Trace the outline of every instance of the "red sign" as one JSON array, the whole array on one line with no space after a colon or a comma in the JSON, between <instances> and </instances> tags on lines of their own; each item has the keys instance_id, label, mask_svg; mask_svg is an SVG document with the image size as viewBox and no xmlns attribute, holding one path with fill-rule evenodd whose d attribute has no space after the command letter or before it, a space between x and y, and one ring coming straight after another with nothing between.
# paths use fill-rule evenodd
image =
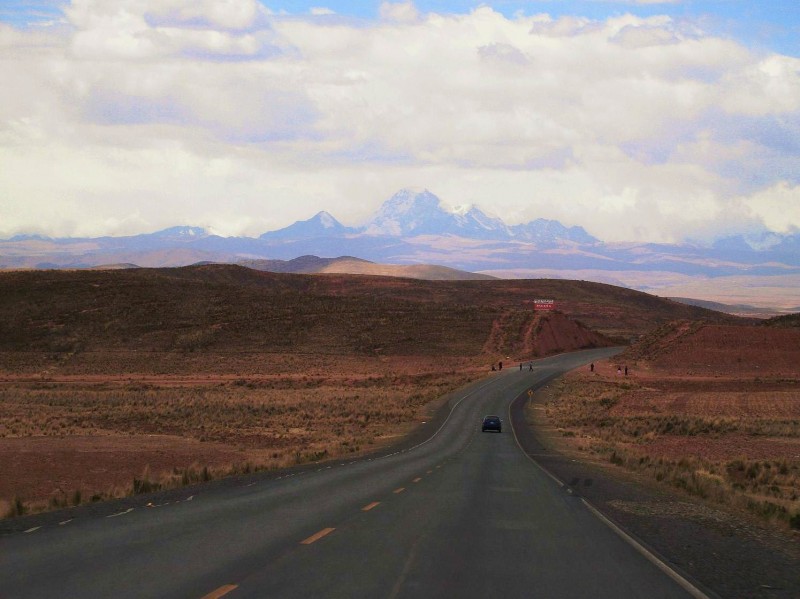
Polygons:
<instances>
[{"instance_id":1,"label":"red sign","mask_svg":"<svg viewBox=\"0 0 800 599\"><path fill-rule=\"evenodd\" d=\"M555 310L555 303L553 299L534 299L533 302L535 310Z\"/></svg>"}]
</instances>

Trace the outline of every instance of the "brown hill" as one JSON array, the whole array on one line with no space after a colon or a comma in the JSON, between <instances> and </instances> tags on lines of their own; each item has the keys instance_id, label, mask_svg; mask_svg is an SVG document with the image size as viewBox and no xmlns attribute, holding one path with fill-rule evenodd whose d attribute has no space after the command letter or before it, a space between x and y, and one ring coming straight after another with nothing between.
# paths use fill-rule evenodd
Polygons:
<instances>
[{"instance_id":1,"label":"brown hill","mask_svg":"<svg viewBox=\"0 0 800 599\"><path fill-rule=\"evenodd\" d=\"M642 338L626 351L626 358L647 364L648 368L676 375L761 376L800 377L800 329L792 327L749 326L682 321L676 321L662 326Z\"/></svg>"},{"instance_id":2,"label":"brown hill","mask_svg":"<svg viewBox=\"0 0 800 599\"><path fill-rule=\"evenodd\" d=\"M537 350L526 331L577 320L608 337L635 337L677 318L726 323L744 322L737 318L608 285L565 280L422 281L407 279L345 275L298 275L267 273L230 265L208 265L170 269L137 269L106 271L28 271L0 273L0 352L92 352L115 351L162 352L282 352L300 354L477 356L487 351L503 354ZM580 334L573 328L570 334L546 346L554 351L603 343L600 339ZM534 298L553 299L562 316L538 320L531 303Z\"/></svg>"},{"instance_id":3,"label":"brown hill","mask_svg":"<svg viewBox=\"0 0 800 599\"><path fill-rule=\"evenodd\" d=\"M443 266L422 264L409 265L382 264L347 256L335 258L323 258L308 255L290 260L264 260L260 259L240 260L238 264L253 269L271 272L305 274L323 273L338 274L350 274L401 277L428 280L494 280L492 276L459 270Z\"/></svg>"},{"instance_id":4,"label":"brown hill","mask_svg":"<svg viewBox=\"0 0 800 599\"><path fill-rule=\"evenodd\" d=\"M785 328L795 328L800 327L800 313L795 313L793 314L788 314L771 318L761 323L765 326Z\"/></svg>"}]
</instances>

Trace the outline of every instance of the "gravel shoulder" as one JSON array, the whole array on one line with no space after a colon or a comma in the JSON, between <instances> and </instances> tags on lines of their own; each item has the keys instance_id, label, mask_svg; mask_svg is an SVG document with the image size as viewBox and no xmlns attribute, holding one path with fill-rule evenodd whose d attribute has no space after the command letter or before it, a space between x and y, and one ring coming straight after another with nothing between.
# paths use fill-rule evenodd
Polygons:
<instances>
[{"instance_id":1,"label":"gravel shoulder","mask_svg":"<svg viewBox=\"0 0 800 599\"><path fill-rule=\"evenodd\" d=\"M521 394L512 405L510 418L522 449L547 471L563 483L567 492L583 498L710 597L761 598L800 598L800 536L764 527L748 516L726 512L692 497L678 493L613 465L590 461L564 443L560 434L548 423L543 407L550 389L546 387L530 397ZM533 402L533 419L525 419L528 402Z\"/></svg>"}]
</instances>

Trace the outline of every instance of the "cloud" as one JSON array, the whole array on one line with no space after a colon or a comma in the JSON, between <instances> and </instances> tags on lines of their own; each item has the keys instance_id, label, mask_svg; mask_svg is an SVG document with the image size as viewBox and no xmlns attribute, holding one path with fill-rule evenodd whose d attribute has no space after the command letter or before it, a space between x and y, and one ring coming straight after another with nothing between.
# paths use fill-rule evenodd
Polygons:
<instances>
[{"instance_id":1,"label":"cloud","mask_svg":"<svg viewBox=\"0 0 800 599\"><path fill-rule=\"evenodd\" d=\"M798 233L800 229L800 184L792 184L786 181L780 181L771 187L760 191L748 197L744 197L740 200L762 221L767 229L779 233Z\"/></svg>"},{"instance_id":2,"label":"cloud","mask_svg":"<svg viewBox=\"0 0 800 599\"><path fill-rule=\"evenodd\" d=\"M65 12L66 23L22 31L0 24L0 196L3 200L0 235L37 226L52 232L133 232L181 223L209 225L229 233L259 234L327 208L348 224L359 224L396 189L408 186L428 187L450 204L474 203L514 224L542 216L584 226L600 239L669 241L716 236L739 226L767 226L781 232L800 226L800 216L792 207L800 179L800 60L756 51L704 32L699 23L624 14L601 20L584 17L505 16L485 6L464 14L421 13L412 2L384 2L375 21L327 18L327 10L303 16L277 14L252 1L74 0Z\"/></svg>"},{"instance_id":3,"label":"cloud","mask_svg":"<svg viewBox=\"0 0 800 599\"><path fill-rule=\"evenodd\" d=\"M412 0L400 2L382 2L379 8L379 14L381 19L392 21L411 23L418 20L420 15Z\"/></svg>"}]
</instances>

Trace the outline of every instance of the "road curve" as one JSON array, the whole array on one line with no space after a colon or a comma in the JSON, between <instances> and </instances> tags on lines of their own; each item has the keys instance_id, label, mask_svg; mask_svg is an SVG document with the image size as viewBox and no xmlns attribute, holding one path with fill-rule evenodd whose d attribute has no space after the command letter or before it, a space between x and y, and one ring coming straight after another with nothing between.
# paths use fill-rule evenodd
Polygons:
<instances>
[{"instance_id":1,"label":"road curve","mask_svg":"<svg viewBox=\"0 0 800 599\"><path fill-rule=\"evenodd\" d=\"M0 599L56 597L182 597L195 598L294 597L609 597L688 597L687 592L542 471L519 448L508 425L501 434L480 432L480 417L491 412L505 416L513 399L570 369L614 353L606 349L566 354L534 362L533 371L508 368L464 389L451 400L452 412L435 435L411 449L351 462L334 461L306 471L277 478L248 479L238 486L212 488L170 504L125 510L104 516L78 518L0 538Z\"/></svg>"}]
</instances>

